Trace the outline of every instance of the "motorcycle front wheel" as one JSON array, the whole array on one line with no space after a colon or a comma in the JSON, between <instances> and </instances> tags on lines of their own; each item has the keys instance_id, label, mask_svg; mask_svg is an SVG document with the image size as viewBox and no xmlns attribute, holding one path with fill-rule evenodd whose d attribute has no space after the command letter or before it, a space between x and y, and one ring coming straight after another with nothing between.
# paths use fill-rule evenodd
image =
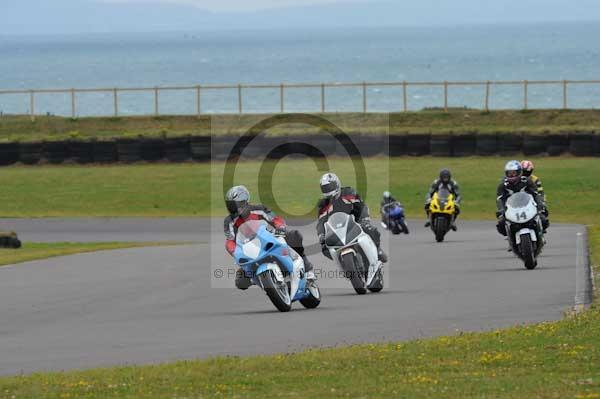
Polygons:
<instances>
[{"instance_id":1,"label":"motorcycle front wheel","mask_svg":"<svg viewBox=\"0 0 600 399\"><path fill-rule=\"evenodd\" d=\"M437 242L443 242L446 234L448 232L449 222L448 218L445 217L440 215L436 217L434 224L434 231L435 237Z\"/></svg>"},{"instance_id":2,"label":"motorcycle front wheel","mask_svg":"<svg viewBox=\"0 0 600 399\"><path fill-rule=\"evenodd\" d=\"M353 253L348 253L342 256L342 263L344 271L349 279L353 287L357 294L362 295L366 294L365 282L363 276L362 270L359 270L359 266L356 261Z\"/></svg>"},{"instance_id":3,"label":"motorcycle front wheel","mask_svg":"<svg viewBox=\"0 0 600 399\"><path fill-rule=\"evenodd\" d=\"M271 270L259 275L260 282L265 292L275 307L281 312L290 312L292 305L292 301L290 297L287 283L278 281Z\"/></svg>"},{"instance_id":4,"label":"motorcycle front wheel","mask_svg":"<svg viewBox=\"0 0 600 399\"><path fill-rule=\"evenodd\" d=\"M521 238L521 242L519 246L520 252L526 268L529 270L533 270L537 266L537 262L533 245L530 235L523 235Z\"/></svg>"}]
</instances>

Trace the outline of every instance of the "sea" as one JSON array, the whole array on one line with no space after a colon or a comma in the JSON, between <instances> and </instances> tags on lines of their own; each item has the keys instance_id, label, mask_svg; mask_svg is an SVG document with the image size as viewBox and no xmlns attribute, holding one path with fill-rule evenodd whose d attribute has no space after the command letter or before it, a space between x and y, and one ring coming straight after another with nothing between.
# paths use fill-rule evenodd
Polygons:
<instances>
[{"instance_id":1,"label":"sea","mask_svg":"<svg viewBox=\"0 0 600 399\"><path fill-rule=\"evenodd\" d=\"M206 32L122 33L57 36L0 36L0 90L21 89L120 88L174 86L300 83L466 81L600 80L600 23L550 23L530 25L458 26L448 27L406 27ZM383 112L403 110L404 98L401 86L367 86L367 110ZM332 87L325 90L325 109L331 112L362 111L363 105L363 88ZM245 88L242 95L243 113L279 112L281 97L279 88L263 89ZM201 90L201 113L235 113L239 111L238 89ZM196 91L160 91L158 101L160 114L193 114L198 111ZM321 110L321 88L286 88L284 96L284 110L292 112L312 112ZM98 93L76 93L75 116L110 115L114 113L113 92ZM520 85L491 85L488 106L492 109L521 109L524 105L524 86ZM118 94L119 115L141 115L155 113L154 92L124 92ZM530 85L527 90L528 108L557 108L563 106L563 85ZM411 110L444 106L443 86L409 86L407 90L407 108ZM448 107L483 108L485 99L485 86L452 86L448 87ZM73 111L71 94L36 93L34 109L36 114L71 115ZM600 108L600 84L568 84L568 106L572 108ZM0 114L23 114L31 112L29 94L0 94Z\"/></svg>"}]
</instances>

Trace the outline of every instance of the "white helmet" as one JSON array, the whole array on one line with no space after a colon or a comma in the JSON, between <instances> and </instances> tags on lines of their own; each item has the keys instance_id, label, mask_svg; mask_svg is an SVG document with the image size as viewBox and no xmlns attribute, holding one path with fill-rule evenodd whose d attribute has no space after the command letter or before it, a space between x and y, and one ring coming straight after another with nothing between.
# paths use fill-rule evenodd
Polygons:
<instances>
[{"instance_id":1,"label":"white helmet","mask_svg":"<svg viewBox=\"0 0 600 399\"><path fill-rule=\"evenodd\" d=\"M389 199L391 197L391 193L388 191L384 191L383 196L385 199Z\"/></svg>"},{"instance_id":2,"label":"white helmet","mask_svg":"<svg viewBox=\"0 0 600 399\"><path fill-rule=\"evenodd\" d=\"M239 213L248 205L250 199L250 195L248 189L244 186L239 185L231 188L227 193L225 199L226 206L230 214L234 214Z\"/></svg>"},{"instance_id":3,"label":"white helmet","mask_svg":"<svg viewBox=\"0 0 600 399\"><path fill-rule=\"evenodd\" d=\"M325 198L330 198L339 195L340 191L340 185L341 187L340 181L337 175L333 173L326 173L321 177L320 184L321 190Z\"/></svg>"},{"instance_id":4,"label":"white helmet","mask_svg":"<svg viewBox=\"0 0 600 399\"><path fill-rule=\"evenodd\" d=\"M514 184L521 180L522 172L523 170L520 162L516 160L512 160L506 163L504 171L505 171L505 176L510 183Z\"/></svg>"}]
</instances>

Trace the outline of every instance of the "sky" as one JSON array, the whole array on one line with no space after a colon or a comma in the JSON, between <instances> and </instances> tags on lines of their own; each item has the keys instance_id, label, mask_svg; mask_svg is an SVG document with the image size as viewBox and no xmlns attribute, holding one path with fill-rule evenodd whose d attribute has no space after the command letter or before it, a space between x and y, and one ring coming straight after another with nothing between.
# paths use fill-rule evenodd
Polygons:
<instances>
[{"instance_id":1,"label":"sky","mask_svg":"<svg viewBox=\"0 0 600 399\"><path fill-rule=\"evenodd\" d=\"M265 29L297 29L373 27L392 26L420 26L418 27L493 24L528 24L550 22L600 21L600 0L253 0L0 0L0 35L78 34L85 33L135 32L260 30Z\"/></svg>"},{"instance_id":2,"label":"sky","mask_svg":"<svg viewBox=\"0 0 600 399\"><path fill-rule=\"evenodd\" d=\"M351 2L347 0L99 0L108 3L152 3L181 4L194 6L203 9L215 12L236 12L255 11L267 9L292 7L318 5L336 3Z\"/></svg>"}]
</instances>

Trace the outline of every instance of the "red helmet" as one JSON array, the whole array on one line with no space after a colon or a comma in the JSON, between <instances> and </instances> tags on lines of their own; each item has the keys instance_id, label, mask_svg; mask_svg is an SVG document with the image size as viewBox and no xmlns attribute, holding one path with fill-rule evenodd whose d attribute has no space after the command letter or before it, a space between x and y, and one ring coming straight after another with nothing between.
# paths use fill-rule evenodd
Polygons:
<instances>
[{"instance_id":1,"label":"red helmet","mask_svg":"<svg viewBox=\"0 0 600 399\"><path fill-rule=\"evenodd\" d=\"M521 166L523 170L523 175L528 177L531 176L534 170L534 163L528 160L524 160L521 162Z\"/></svg>"}]
</instances>

